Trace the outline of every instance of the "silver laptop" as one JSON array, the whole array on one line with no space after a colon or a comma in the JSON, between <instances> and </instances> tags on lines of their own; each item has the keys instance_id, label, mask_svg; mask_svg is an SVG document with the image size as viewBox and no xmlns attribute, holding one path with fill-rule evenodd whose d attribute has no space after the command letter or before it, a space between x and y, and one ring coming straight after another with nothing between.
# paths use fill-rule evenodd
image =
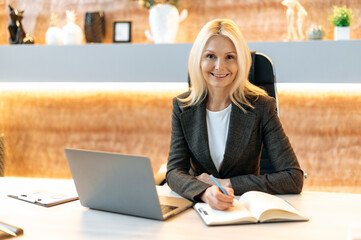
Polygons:
<instances>
[{"instance_id":1,"label":"silver laptop","mask_svg":"<svg viewBox=\"0 0 361 240\"><path fill-rule=\"evenodd\" d=\"M174 197L168 197L158 196L156 189L151 166L150 161L147 157L135 156L93 151L73 149L65 149L65 152L73 179L79 196L80 202L83 206L95 209L160 220L165 220L191 207L193 203L186 199Z\"/></svg>"}]
</instances>

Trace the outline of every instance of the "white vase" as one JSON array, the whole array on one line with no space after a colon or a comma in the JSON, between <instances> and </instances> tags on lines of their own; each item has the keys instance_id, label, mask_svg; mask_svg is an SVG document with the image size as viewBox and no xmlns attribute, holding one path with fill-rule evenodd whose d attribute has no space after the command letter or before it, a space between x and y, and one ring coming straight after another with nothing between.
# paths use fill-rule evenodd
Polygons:
<instances>
[{"instance_id":1,"label":"white vase","mask_svg":"<svg viewBox=\"0 0 361 240\"><path fill-rule=\"evenodd\" d=\"M350 27L335 27L334 30L334 40L349 40L350 38Z\"/></svg>"},{"instance_id":2,"label":"white vase","mask_svg":"<svg viewBox=\"0 0 361 240\"><path fill-rule=\"evenodd\" d=\"M151 8L149 12L149 23L151 30L151 34L149 30L147 30L145 32L146 37L150 40L156 43L174 43L178 29L178 24L186 18L188 13L187 10L183 10L180 15L176 7L168 4L160 4Z\"/></svg>"},{"instance_id":3,"label":"white vase","mask_svg":"<svg viewBox=\"0 0 361 240\"><path fill-rule=\"evenodd\" d=\"M46 33L46 39L45 39L47 44L50 45L61 45L62 43L62 32L60 28L58 27L49 27Z\"/></svg>"},{"instance_id":4,"label":"white vase","mask_svg":"<svg viewBox=\"0 0 361 240\"><path fill-rule=\"evenodd\" d=\"M81 44L83 36L81 28L77 25L75 23L75 16L74 12L70 11L66 11L67 17L67 24L63 27L62 32L62 38L64 45Z\"/></svg>"}]
</instances>

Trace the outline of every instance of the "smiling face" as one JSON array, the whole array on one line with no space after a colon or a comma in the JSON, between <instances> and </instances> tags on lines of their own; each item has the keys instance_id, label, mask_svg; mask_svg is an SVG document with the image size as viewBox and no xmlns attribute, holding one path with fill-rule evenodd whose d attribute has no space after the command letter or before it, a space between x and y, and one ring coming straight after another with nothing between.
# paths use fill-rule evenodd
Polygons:
<instances>
[{"instance_id":1,"label":"smiling face","mask_svg":"<svg viewBox=\"0 0 361 240\"><path fill-rule=\"evenodd\" d=\"M237 74L238 70L237 56L236 49L233 43L228 37L220 36L212 36L208 41L203 51L200 65L202 74L206 82L208 89L213 90L211 89L218 90L229 91L235 78Z\"/></svg>"}]
</instances>

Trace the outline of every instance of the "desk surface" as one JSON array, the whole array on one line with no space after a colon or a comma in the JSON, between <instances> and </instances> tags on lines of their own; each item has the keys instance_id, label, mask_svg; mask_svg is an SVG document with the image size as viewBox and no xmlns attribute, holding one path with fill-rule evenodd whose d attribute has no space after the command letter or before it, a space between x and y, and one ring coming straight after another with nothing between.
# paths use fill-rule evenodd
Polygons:
<instances>
[{"instance_id":1,"label":"desk surface","mask_svg":"<svg viewBox=\"0 0 361 240\"><path fill-rule=\"evenodd\" d=\"M288 195L280 196L310 218L310 222L295 222L241 225L213 227L207 227L192 208L164 222L88 209L81 206L79 200L49 208L39 206L7 197L7 194L20 190L32 190L38 188L62 186L74 187L72 180L59 180L12 178L0 178L0 221L8 223L23 228L25 235L16 239L125 239L170 239L174 240L181 239L218 239L328 239L347 239L350 224L361 223L361 194L344 194L336 193L304 192L300 195ZM168 187L158 187L159 195L167 195L172 194Z\"/></svg>"}]
</instances>

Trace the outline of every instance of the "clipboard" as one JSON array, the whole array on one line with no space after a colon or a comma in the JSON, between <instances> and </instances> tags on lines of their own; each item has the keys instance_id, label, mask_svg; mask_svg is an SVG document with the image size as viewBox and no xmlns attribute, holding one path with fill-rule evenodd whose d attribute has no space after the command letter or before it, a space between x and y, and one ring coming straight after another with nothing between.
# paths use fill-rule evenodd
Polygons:
<instances>
[{"instance_id":1,"label":"clipboard","mask_svg":"<svg viewBox=\"0 0 361 240\"><path fill-rule=\"evenodd\" d=\"M54 191L41 189L37 189L26 193L16 194L12 194L6 195L9 197L27 202L35 204L41 206L46 207L50 207L69 202L74 201L79 199L76 191L68 191L70 192L65 191L59 192L61 191Z\"/></svg>"}]
</instances>

